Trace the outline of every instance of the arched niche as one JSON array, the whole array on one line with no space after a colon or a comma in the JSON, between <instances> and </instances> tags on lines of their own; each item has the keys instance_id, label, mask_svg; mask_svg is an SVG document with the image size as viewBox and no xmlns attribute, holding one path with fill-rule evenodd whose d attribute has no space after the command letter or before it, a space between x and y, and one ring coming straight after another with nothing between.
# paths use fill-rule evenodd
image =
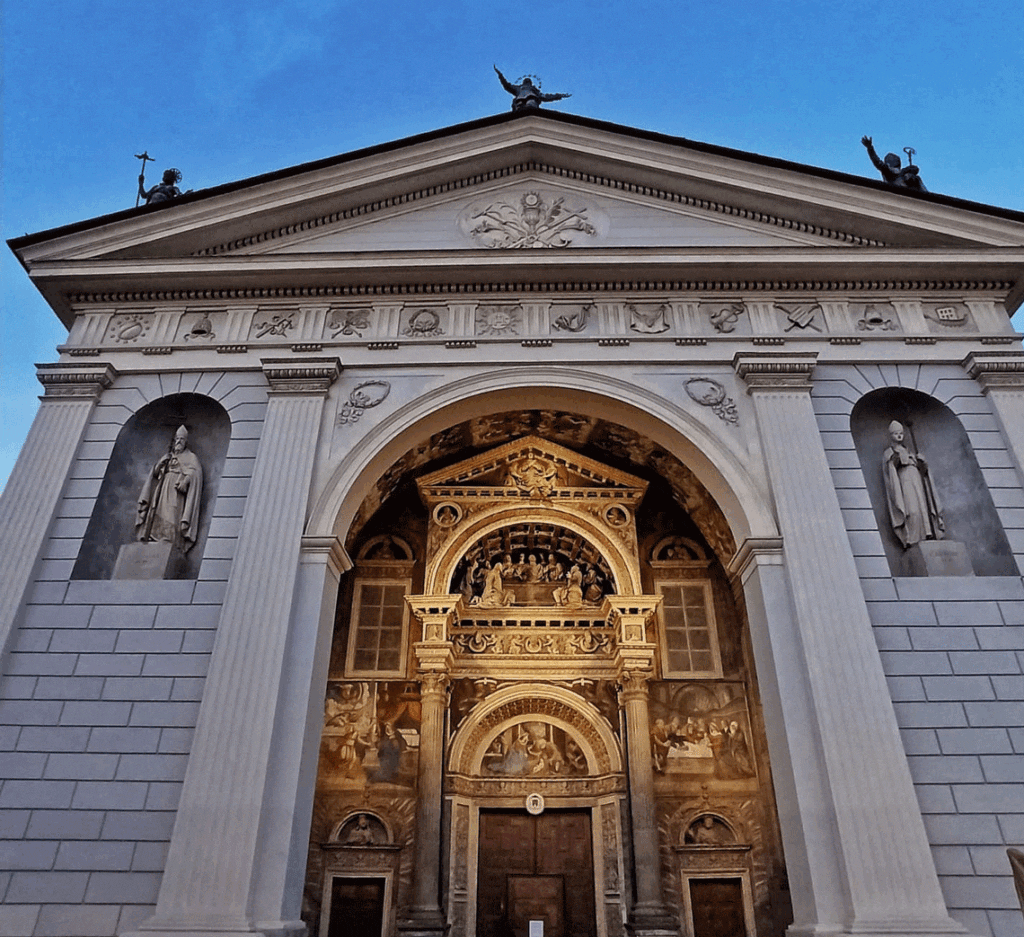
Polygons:
<instances>
[{"instance_id":1,"label":"arched niche","mask_svg":"<svg viewBox=\"0 0 1024 937\"><path fill-rule=\"evenodd\" d=\"M138 500L144 484L157 461L167 453L177 427L183 425L189 430L188 447L198 458L203 468L203 485L197 539L187 553L179 578L194 579L198 576L231 432L230 418L222 406L210 397L183 392L152 401L130 417L118 434L72 574L72 579L110 579L121 546L135 541Z\"/></svg>"},{"instance_id":2,"label":"arched niche","mask_svg":"<svg viewBox=\"0 0 1024 937\"><path fill-rule=\"evenodd\" d=\"M577 745L586 760L588 775L603 775L619 773L623 770L621 755L610 725L598 711L573 693L558 687L540 684L509 687L491 694L458 731L452 743L449 763L451 772L469 777L496 776L487 770L487 759L495 738L523 724L540 723L556 727Z\"/></svg>"},{"instance_id":3,"label":"arched niche","mask_svg":"<svg viewBox=\"0 0 1024 937\"><path fill-rule=\"evenodd\" d=\"M895 532L888 505L883 464L884 454L890 445L889 426L894 419L905 427L904 443L911 452L921 455L926 461L931 484L938 498L945 527L942 539L964 544L974 573L980 576L1018 576L1019 572L984 478L967 434L959 420L951 410L933 397L912 389L888 387L870 392L858 401L851 414L851 430L890 570L894 576L923 575Z\"/></svg>"}]
</instances>

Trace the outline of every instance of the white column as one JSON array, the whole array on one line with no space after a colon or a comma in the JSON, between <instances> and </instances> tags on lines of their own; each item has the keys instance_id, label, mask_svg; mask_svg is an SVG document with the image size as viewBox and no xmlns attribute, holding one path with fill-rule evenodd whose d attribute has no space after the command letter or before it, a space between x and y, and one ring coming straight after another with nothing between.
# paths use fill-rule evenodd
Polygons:
<instances>
[{"instance_id":1,"label":"white column","mask_svg":"<svg viewBox=\"0 0 1024 937\"><path fill-rule=\"evenodd\" d=\"M828 780L825 804L806 800L798 805L803 826L834 822L838 866L807 864L815 901L801 901L802 913L815 915L796 922L790 933L941 935L964 932L964 928L949 917L942 897L852 553L808 394L815 356L783 353L740 353L735 358L736 372L745 380L754 403L761 443L783 538L785 565L793 606L792 639L800 642L791 652L804 655L807 725L786 727L788 732L817 735L818 753L807 769Z\"/></svg>"},{"instance_id":2,"label":"white column","mask_svg":"<svg viewBox=\"0 0 1024 937\"><path fill-rule=\"evenodd\" d=\"M68 475L83 434L99 396L114 380L117 371L110 364L95 362L42 364L37 366L37 376L44 387L44 395L26 441L0 499L0 542L6 546L0 553L0 664L6 654L17 615L31 582L33 572L65 487Z\"/></svg>"},{"instance_id":3,"label":"white column","mask_svg":"<svg viewBox=\"0 0 1024 937\"><path fill-rule=\"evenodd\" d=\"M263 359L270 398L250 486L155 914L138 928L137 934L283 937L305 933L298 915L302 873L297 864L302 825L308 823L308 790L316 770L308 735L319 737L310 709L326 678L312 659L318 647L325 648L326 615L299 588L309 586L316 554L309 546L301 571L302 534L325 395L341 368L337 359ZM323 575L315 597L325 596L329 555L320 554ZM296 764L279 764L290 753Z\"/></svg>"},{"instance_id":4,"label":"white column","mask_svg":"<svg viewBox=\"0 0 1024 937\"><path fill-rule=\"evenodd\" d=\"M993 351L989 352L973 352L965 358L963 364L969 375L981 385L983 394L987 395L1001 425L1002 432L1008 448L1011 452L1018 470L1024 480L1024 351Z\"/></svg>"}]
</instances>

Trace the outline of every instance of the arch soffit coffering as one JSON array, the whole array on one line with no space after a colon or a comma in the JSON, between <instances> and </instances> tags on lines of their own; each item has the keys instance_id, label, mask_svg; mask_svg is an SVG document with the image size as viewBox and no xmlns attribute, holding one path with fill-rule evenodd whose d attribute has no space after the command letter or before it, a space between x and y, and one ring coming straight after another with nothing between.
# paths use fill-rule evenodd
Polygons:
<instances>
[{"instance_id":1,"label":"arch soffit coffering","mask_svg":"<svg viewBox=\"0 0 1024 937\"><path fill-rule=\"evenodd\" d=\"M404 404L379 422L336 465L317 494L307 525L308 536L338 536L343 539L362 501L378 478L406 452L433 434L465 420L507 410L510 391L514 391L518 409L564 409L631 426L671 453L690 469L721 508L738 544L751 537L778 537L778 530L765 488L745 466L743 459L704 424L668 399L622 379L579 369L535 366L493 370L467 376Z\"/></svg>"},{"instance_id":2,"label":"arch soffit coffering","mask_svg":"<svg viewBox=\"0 0 1024 937\"><path fill-rule=\"evenodd\" d=\"M424 591L429 594L442 594L447 592L458 563L475 542L488 534L521 521L522 505L503 503L481 512L447 544L430 559L424 579ZM642 590L637 560L603 530L583 516L565 509L557 503L546 506L530 505L532 521L561 525L582 536L595 547L610 565L618 594L639 594Z\"/></svg>"},{"instance_id":3,"label":"arch soffit coffering","mask_svg":"<svg viewBox=\"0 0 1024 937\"><path fill-rule=\"evenodd\" d=\"M593 706L571 691L557 686L532 683L501 689L488 696L459 728L452 742L449 763L453 772L469 776L479 772L483 754L496 736L518 722L532 719L549 723L563 729L579 744L587 759L588 771L593 774L620 773L624 768L617 740L607 721Z\"/></svg>"}]
</instances>

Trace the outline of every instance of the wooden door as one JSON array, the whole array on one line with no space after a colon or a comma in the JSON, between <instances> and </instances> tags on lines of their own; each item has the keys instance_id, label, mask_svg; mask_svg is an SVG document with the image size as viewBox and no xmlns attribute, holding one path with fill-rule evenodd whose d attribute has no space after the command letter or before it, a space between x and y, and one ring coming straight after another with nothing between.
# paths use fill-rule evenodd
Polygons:
<instances>
[{"instance_id":1,"label":"wooden door","mask_svg":"<svg viewBox=\"0 0 1024 937\"><path fill-rule=\"evenodd\" d=\"M334 876L331 881L331 903L327 937L381 937L383 928L385 882L384 878L366 877L348 877Z\"/></svg>"},{"instance_id":2,"label":"wooden door","mask_svg":"<svg viewBox=\"0 0 1024 937\"><path fill-rule=\"evenodd\" d=\"M690 899L694 928L694 937L746 937L747 933L744 912L741 880L737 878L690 878Z\"/></svg>"},{"instance_id":3,"label":"wooden door","mask_svg":"<svg viewBox=\"0 0 1024 937\"><path fill-rule=\"evenodd\" d=\"M480 824L477 905L477 937L527 937L529 920L545 919L545 937L595 937L594 877L590 810L553 810L534 817L523 812L494 810L480 812Z\"/></svg>"}]
</instances>

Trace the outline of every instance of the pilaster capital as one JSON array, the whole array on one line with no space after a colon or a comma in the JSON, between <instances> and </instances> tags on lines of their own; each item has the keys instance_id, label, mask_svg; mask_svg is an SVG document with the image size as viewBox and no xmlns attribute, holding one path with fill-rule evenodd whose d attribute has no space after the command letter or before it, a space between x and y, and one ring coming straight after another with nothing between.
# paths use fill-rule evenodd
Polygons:
<instances>
[{"instance_id":1,"label":"pilaster capital","mask_svg":"<svg viewBox=\"0 0 1024 937\"><path fill-rule=\"evenodd\" d=\"M262 358L261 362L264 374L270 386L270 395L302 395L306 396L325 395L333 382L337 379L341 372L342 366L339 358L308 357L296 356L287 358Z\"/></svg>"},{"instance_id":2,"label":"pilaster capital","mask_svg":"<svg viewBox=\"0 0 1024 937\"><path fill-rule=\"evenodd\" d=\"M353 563L346 550L337 536L331 535L329 536L303 536L301 542L301 551L303 558L319 556L323 556L328 564L339 574L353 568Z\"/></svg>"},{"instance_id":3,"label":"pilaster capital","mask_svg":"<svg viewBox=\"0 0 1024 937\"><path fill-rule=\"evenodd\" d=\"M737 551L727 564L727 570L731 578L744 581L748 575L755 567L765 565L782 565L783 539L779 537L767 537L765 538L747 538L740 546Z\"/></svg>"},{"instance_id":4,"label":"pilaster capital","mask_svg":"<svg viewBox=\"0 0 1024 937\"><path fill-rule=\"evenodd\" d=\"M649 682L653 677L653 647L649 656L641 657L629 655L618 662L617 680L621 688L622 701L626 703L633 701L646 701L649 696Z\"/></svg>"},{"instance_id":5,"label":"pilaster capital","mask_svg":"<svg viewBox=\"0 0 1024 937\"><path fill-rule=\"evenodd\" d=\"M44 387L44 398L98 398L103 391L111 386L118 373L113 365L105 362L73 363L58 362L37 364L37 378Z\"/></svg>"},{"instance_id":6,"label":"pilaster capital","mask_svg":"<svg viewBox=\"0 0 1024 937\"><path fill-rule=\"evenodd\" d=\"M739 352L734 356L733 363L736 374L747 383L748 393L757 390L809 390L811 385L810 380L818 353L766 352Z\"/></svg>"},{"instance_id":7,"label":"pilaster capital","mask_svg":"<svg viewBox=\"0 0 1024 937\"><path fill-rule=\"evenodd\" d=\"M450 678L450 674L454 661L453 649L450 643L441 644L420 642L414 645L417 667L417 676L421 683L421 690L423 695L443 693Z\"/></svg>"},{"instance_id":8,"label":"pilaster capital","mask_svg":"<svg viewBox=\"0 0 1024 937\"><path fill-rule=\"evenodd\" d=\"M993 388L1012 390L1024 390L1024 351L1005 350L1001 351L975 351L968 354L963 361L963 366L971 378L976 379L986 393Z\"/></svg>"}]
</instances>

